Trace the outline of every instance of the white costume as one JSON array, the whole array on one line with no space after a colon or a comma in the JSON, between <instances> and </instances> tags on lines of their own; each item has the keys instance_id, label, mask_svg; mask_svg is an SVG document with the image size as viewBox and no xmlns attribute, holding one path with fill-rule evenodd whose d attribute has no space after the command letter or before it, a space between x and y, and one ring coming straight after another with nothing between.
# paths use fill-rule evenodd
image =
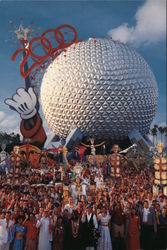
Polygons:
<instances>
[{"instance_id":1,"label":"white costume","mask_svg":"<svg viewBox=\"0 0 167 250\"><path fill-rule=\"evenodd\" d=\"M99 229L101 236L99 239L98 243L97 250L112 250L112 246L111 241L110 233L108 225L109 222L111 217L110 216L108 213L104 218L101 213L99 216L100 225Z\"/></svg>"},{"instance_id":2,"label":"white costume","mask_svg":"<svg viewBox=\"0 0 167 250\"><path fill-rule=\"evenodd\" d=\"M9 239L8 235L9 233L9 229L12 224L12 222L10 219L8 223L8 228L6 228L6 219L0 219L0 250L9 250Z\"/></svg>"},{"instance_id":3,"label":"white costume","mask_svg":"<svg viewBox=\"0 0 167 250\"><path fill-rule=\"evenodd\" d=\"M82 187L82 195L85 195L86 197L87 193L88 187L90 184L90 180L85 178L84 180L83 178Z\"/></svg>"},{"instance_id":4,"label":"white costume","mask_svg":"<svg viewBox=\"0 0 167 250\"><path fill-rule=\"evenodd\" d=\"M40 228L39 236L38 249L39 250L51 250L51 245L50 241L52 240L52 232L50 235L49 230L49 218L42 217L40 221L38 219L37 224L37 228Z\"/></svg>"},{"instance_id":5,"label":"white costume","mask_svg":"<svg viewBox=\"0 0 167 250\"><path fill-rule=\"evenodd\" d=\"M100 188L103 183L103 179L104 178L100 177L101 178L95 177L94 181L96 182L96 187L99 188Z\"/></svg>"},{"instance_id":6,"label":"white costume","mask_svg":"<svg viewBox=\"0 0 167 250\"><path fill-rule=\"evenodd\" d=\"M75 182L71 184L70 187L73 199L75 202L76 190L76 183Z\"/></svg>"}]
</instances>

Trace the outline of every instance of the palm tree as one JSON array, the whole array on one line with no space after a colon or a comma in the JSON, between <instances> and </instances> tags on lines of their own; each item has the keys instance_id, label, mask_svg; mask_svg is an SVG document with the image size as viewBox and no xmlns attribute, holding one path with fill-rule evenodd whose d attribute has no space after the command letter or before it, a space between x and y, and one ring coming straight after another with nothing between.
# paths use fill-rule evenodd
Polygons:
<instances>
[{"instance_id":1,"label":"palm tree","mask_svg":"<svg viewBox=\"0 0 167 250\"><path fill-rule=\"evenodd\" d=\"M156 124L153 125L155 126L153 127L158 128L158 125Z\"/></svg>"},{"instance_id":2,"label":"palm tree","mask_svg":"<svg viewBox=\"0 0 167 250\"><path fill-rule=\"evenodd\" d=\"M165 146L167 149L167 125L165 128L164 126L165 138Z\"/></svg>"},{"instance_id":3,"label":"palm tree","mask_svg":"<svg viewBox=\"0 0 167 250\"><path fill-rule=\"evenodd\" d=\"M151 130L151 133L153 137L153 145L155 146L157 138L157 127L159 126L155 125L154 126Z\"/></svg>"},{"instance_id":4,"label":"palm tree","mask_svg":"<svg viewBox=\"0 0 167 250\"><path fill-rule=\"evenodd\" d=\"M156 123L154 126L156 132L155 137L155 146L157 142L158 127L158 125Z\"/></svg>"},{"instance_id":5,"label":"palm tree","mask_svg":"<svg viewBox=\"0 0 167 250\"><path fill-rule=\"evenodd\" d=\"M159 129L158 130L161 136L161 142L163 142L163 135L165 131L163 127L161 126L157 128Z\"/></svg>"}]
</instances>

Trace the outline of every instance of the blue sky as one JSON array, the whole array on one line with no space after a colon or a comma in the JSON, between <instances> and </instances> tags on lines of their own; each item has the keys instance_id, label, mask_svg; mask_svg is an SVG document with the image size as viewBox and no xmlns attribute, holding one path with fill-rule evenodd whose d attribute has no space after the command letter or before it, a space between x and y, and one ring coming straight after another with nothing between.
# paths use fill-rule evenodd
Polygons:
<instances>
[{"instance_id":1,"label":"blue sky","mask_svg":"<svg viewBox=\"0 0 167 250\"><path fill-rule=\"evenodd\" d=\"M23 18L23 25L28 26L32 20L36 27L41 26L41 35L47 28L55 28L62 24L72 24L77 30L79 39L86 39L89 37L109 37L109 33L114 38L129 44L129 46L134 47L143 56L150 66L156 78L159 90L159 101L158 108L154 122L160 124L164 124L166 120L166 45L165 36L166 28L164 23L165 13L165 0L156 1L152 0L146 1L60 1L62 2L54 1L0 1L0 72L1 76L0 81L0 130L7 131L19 131L20 118L18 114L10 109L3 103L5 98L11 97L18 87L24 86L24 79L20 77L19 64L19 60L15 62L11 62L11 57L17 46L10 47L9 42L5 42L11 34L6 30L11 28L9 22L12 21L18 26L21 15ZM47 127L46 122L44 127Z\"/></svg>"}]
</instances>

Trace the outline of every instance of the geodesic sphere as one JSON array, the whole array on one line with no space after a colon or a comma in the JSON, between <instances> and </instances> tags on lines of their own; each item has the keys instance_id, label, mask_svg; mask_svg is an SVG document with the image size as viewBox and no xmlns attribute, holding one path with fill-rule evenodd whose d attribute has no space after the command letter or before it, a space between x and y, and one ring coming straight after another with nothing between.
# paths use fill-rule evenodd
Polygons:
<instances>
[{"instance_id":1,"label":"geodesic sphere","mask_svg":"<svg viewBox=\"0 0 167 250\"><path fill-rule=\"evenodd\" d=\"M132 130L135 128L143 134L147 133L156 111L158 99L158 91L156 81L150 68L146 62L137 52L126 45L119 42L106 39L92 39L71 45L66 52L62 52L49 66L43 77L41 89L41 97L42 109L47 123L51 130L61 137L66 137L71 130L75 127L80 128L84 135L93 137L102 140L124 140Z\"/></svg>"}]
</instances>

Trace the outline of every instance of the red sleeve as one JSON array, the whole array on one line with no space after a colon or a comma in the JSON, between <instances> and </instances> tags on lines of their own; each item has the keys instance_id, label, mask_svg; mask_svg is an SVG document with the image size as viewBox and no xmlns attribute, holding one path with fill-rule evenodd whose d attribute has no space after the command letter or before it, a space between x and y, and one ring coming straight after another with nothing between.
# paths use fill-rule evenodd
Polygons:
<instances>
[{"instance_id":1,"label":"red sleeve","mask_svg":"<svg viewBox=\"0 0 167 250\"><path fill-rule=\"evenodd\" d=\"M23 120L22 119L20 126L20 130L25 140L25 138L30 138L33 142L38 141L42 143L44 143L46 139L46 135L42 124L42 121L39 114L37 112L37 120L33 128L28 130L24 128L26 127L24 125L25 121Z\"/></svg>"}]
</instances>

